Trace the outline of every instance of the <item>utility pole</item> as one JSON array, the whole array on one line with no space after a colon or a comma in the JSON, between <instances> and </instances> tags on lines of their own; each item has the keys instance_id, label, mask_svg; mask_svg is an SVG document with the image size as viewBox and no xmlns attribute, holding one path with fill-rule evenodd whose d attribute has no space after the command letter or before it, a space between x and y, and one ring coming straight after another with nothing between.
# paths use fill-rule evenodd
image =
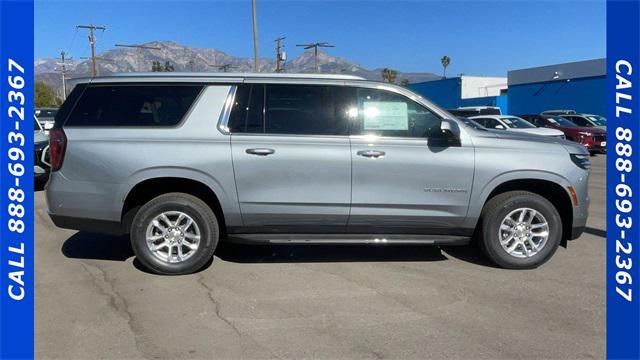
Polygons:
<instances>
[{"instance_id":1,"label":"utility pole","mask_svg":"<svg viewBox=\"0 0 640 360\"><path fill-rule=\"evenodd\" d=\"M315 64L316 72L319 73L320 71L318 59L318 48L321 47L335 47L334 45L330 44L327 42L315 42L317 43L301 44L295 45L298 47L303 47L305 51L306 50L314 47Z\"/></svg>"},{"instance_id":2,"label":"utility pole","mask_svg":"<svg viewBox=\"0 0 640 360\"><path fill-rule=\"evenodd\" d=\"M256 4L256 0L252 0L252 12L253 26L254 60L254 68L255 72L260 72L259 66L258 41L257 27Z\"/></svg>"},{"instance_id":3,"label":"utility pole","mask_svg":"<svg viewBox=\"0 0 640 360\"><path fill-rule=\"evenodd\" d=\"M285 46L281 44L285 37L280 37L276 39L275 38L276 46L276 73L279 73L284 71L284 64L286 60L286 53L282 50Z\"/></svg>"},{"instance_id":4,"label":"utility pole","mask_svg":"<svg viewBox=\"0 0 640 360\"><path fill-rule=\"evenodd\" d=\"M101 26L95 26L91 24L89 25L77 25L76 28L81 28L88 29L89 31L89 42L91 49L92 74L93 77L97 76L97 71L95 57L95 40L94 31L96 30L100 30L105 31L107 27Z\"/></svg>"},{"instance_id":5,"label":"utility pole","mask_svg":"<svg viewBox=\"0 0 640 360\"><path fill-rule=\"evenodd\" d=\"M61 66L59 70L61 73L62 79L63 99L64 100L66 100L67 93L66 88L66 72L67 72L65 60L70 60L73 58L65 58L65 52L61 50L61 57L60 62L56 62L58 63L56 64Z\"/></svg>"},{"instance_id":6,"label":"utility pole","mask_svg":"<svg viewBox=\"0 0 640 360\"><path fill-rule=\"evenodd\" d=\"M141 71L140 62L141 49L156 50L161 50L161 48L156 46L139 45L135 44L115 44L116 47L131 48L135 48L136 50L136 69L137 71Z\"/></svg>"}]
</instances>

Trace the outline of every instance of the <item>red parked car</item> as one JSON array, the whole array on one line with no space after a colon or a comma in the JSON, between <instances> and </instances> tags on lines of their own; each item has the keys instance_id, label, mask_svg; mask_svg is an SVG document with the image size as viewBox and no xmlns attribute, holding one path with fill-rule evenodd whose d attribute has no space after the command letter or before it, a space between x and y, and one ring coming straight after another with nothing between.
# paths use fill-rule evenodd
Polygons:
<instances>
[{"instance_id":1,"label":"red parked car","mask_svg":"<svg viewBox=\"0 0 640 360\"><path fill-rule=\"evenodd\" d=\"M606 149L606 131L602 129L594 127L581 127L559 115L543 115L521 115L518 116L528 121L537 127L544 127L557 129L563 132L568 140L578 142L583 145L592 153L604 153Z\"/></svg>"}]
</instances>

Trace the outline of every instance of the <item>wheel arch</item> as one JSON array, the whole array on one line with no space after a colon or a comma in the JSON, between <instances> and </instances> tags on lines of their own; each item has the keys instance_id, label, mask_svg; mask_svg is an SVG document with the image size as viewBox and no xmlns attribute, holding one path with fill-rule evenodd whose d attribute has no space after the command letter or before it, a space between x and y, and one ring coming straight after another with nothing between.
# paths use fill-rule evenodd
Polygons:
<instances>
[{"instance_id":1,"label":"wheel arch","mask_svg":"<svg viewBox=\"0 0 640 360\"><path fill-rule=\"evenodd\" d=\"M135 183L126 192L122 202L121 221L123 229L128 232L132 221L140 207L150 200L162 194L174 192L180 192L192 195L197 197L206 203L214 212L219 222L220 226L221 235L226 235L226 225L229 221L228 216L228 211L225 211L225 202L226 198L220 196L221 192L216 192L211 185L199 179L195 179L190 177L170 176L158 176L156 177L146 177Z\"/></svg>"},{"instance_id":2,"label":"wheel arch","mask_svg":"<svg viewBox=\"0 0 640 360\"><path fill-rule=\"evenodd\" d=\"M507 176L497 178L492 181L484 188L479 197L473 210L475 214L470 213L468 218L473 221L470 227L477 228L480 223L482 211L489 200L500 194L511 191L527 191L541 196L551 202L558 212L561 218L563 226L562 237L562 245L566 247L566 241L571 237L573 222L573 204L567 188L570 184L566 179L558 175L551 173L527 173L517 174L512 173Z\"/></svg>"}]
</instances>

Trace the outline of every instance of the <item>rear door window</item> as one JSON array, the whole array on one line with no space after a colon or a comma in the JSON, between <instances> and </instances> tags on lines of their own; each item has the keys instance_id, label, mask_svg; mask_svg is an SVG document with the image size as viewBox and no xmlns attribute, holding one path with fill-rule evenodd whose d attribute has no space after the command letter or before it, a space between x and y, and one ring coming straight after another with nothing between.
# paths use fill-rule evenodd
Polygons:
<instances>
[{"instance_id":1,"label":"rear door window","mask_svg":"<svg viewBox=\"0 0 640 360\"><path fill-rule=\"evenodd\" d=\"M233 133L256 133L302 135L348 135L349 125L346 109L342 99L346 97L346 90L339 86L311 85L244 84L238 86L234 103L229 121L229 130Z\"/></svg>"},{"instance_id":2,"label":"rear door window","mask_svg":"<svg viewBox=\"0 0 640 360\"><path fill-rule=\"evenodd\" d=\"M104 126L109 127L165 127L178 125L202 90L203 85L185 84L111 84L109 85L91 85L87 87L66 121L64 126L81 127Z\"/></svg>"}]
</instances>

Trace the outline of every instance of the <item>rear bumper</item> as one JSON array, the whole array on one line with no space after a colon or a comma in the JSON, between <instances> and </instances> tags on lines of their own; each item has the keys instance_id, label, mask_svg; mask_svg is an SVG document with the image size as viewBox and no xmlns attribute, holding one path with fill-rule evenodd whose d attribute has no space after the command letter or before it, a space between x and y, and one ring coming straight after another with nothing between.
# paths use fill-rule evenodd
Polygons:
<instances>
[{"instance_id":1,"label":"rear bumper","mask_svg":"<svg viewBox=\"0 0 640 360\"><path fill-rule=\"evenodd\" d=\"M57 227L94 233L114 235L121 235L125 233L121 223L109 221L66 216L56 215L49 213L50 218Z\"/></svg>"}]
</instances>

